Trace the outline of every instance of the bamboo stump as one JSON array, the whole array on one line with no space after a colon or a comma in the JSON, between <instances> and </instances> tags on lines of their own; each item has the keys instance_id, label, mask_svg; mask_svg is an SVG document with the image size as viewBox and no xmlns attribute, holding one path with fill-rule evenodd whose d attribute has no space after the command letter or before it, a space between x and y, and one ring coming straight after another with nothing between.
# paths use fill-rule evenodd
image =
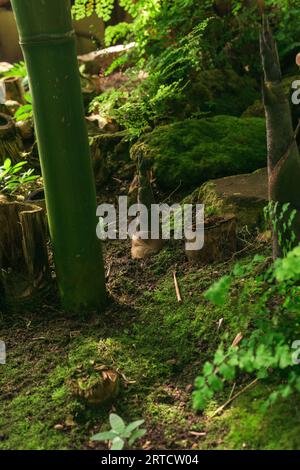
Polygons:
<instances>
[{"instance_id":1,"label":"bamboo stump","mask_svg":"<svg viewBox=\"0 0 300 470\"><path fill-rule=\"evenodd\" d=\"M213 217L206 220L204 224L204 247L200 250L186 250L186 255L189 261L193 263L201 263L206 264L223 261L227 259L236 251L237 247L236 224L236 217L232 214L228 214L221 217ZM193 241L192 239L188 241Z\"/></svg>"},{"instance_id":2,"label":"bamboo stump","mask_svg":"<svg viewBox=\"0 0 300 470\"><path fill-rule=\"evenodd\" d=\"M3 79L4 82L6 94L6 100L10 100L15 101L20 103L24 103L24 89L22 83L22 79L18 77L8 77Z\"/></svg>"},{"instance_id":3,"label":"bamboo stump","mask_svg":"<svg viewBox=\"0 0 300 470\"><path fill-rule=\"evenodd\" d=\"M49 286L50 276L47 248L47 231L43 209L32 204L13 202L6 199L0 196L0 281L2 288L6 308L12 308L18 305L23 305L44 291Z\"/></svg>"},{"instance_id":4,"label":"bamboo stump","mask_svg":"<svg viewBox=\"0 0 300 470\"><path fill-rule=\"evenodd\" d=\"M17 132L13 121L10 116L0 113L0 165L2 165L5 159L10 158L13 164L14 164L21 160L20 155L22 151L22 142L21 138Z\"/></svg>"}]
</instances>

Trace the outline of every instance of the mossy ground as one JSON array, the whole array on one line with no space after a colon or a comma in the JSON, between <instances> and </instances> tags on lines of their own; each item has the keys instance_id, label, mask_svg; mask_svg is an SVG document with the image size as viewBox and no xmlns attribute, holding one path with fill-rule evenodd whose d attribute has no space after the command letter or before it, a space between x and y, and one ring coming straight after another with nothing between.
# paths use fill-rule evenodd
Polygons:
<instances>
[{"instance_id":1,"label":"mossy ground","mask_svg":"<svg viewBox=\"0 0 300 470\"><path fill-rule=\"evenodd\" d=\"M108 286L112 301L105 313L79 317L64 314L55 306L46 302L33 312L27 311L1 318L1 337L7 344L7 365L0 367L0 449L76 449L105 448L102 444L90 443L89 436L108 426L108 414L113 409L127 421L143 417L146 421L147 435L136 447L160 449L184 448L188 449L299 448L300 423L298 409L300 399L278 404L266 413L261 410L261 405L270 390L262 384L242 395L219 417L209 418L209 414L199 415L192 410L191 397L192 384L204 361L210 357L226 331L231 339L240 331L246 331L254 312L252 305L244 305L242 299L218 310L203 299L203 292L216 278L230 270L234 261L207 267L191 266L186 263L182 247L176 245L167 248L150 260L138 262L129 259L130 246L126 243L110 242L106 251L107 263L112 265ZM114 402L101 407L87 405L72 396L68 384L68 379L76 366L89 364L93 359L116 369L123 375L121 394ZM177 304L172 275L176 269L184 303ZM225 390L219 404L225 402L230 391ZM222 329L218 331L218 320L223 317ZM218 405L213 403L209 406L213 409Z\"/></svg>"}]
</instances>

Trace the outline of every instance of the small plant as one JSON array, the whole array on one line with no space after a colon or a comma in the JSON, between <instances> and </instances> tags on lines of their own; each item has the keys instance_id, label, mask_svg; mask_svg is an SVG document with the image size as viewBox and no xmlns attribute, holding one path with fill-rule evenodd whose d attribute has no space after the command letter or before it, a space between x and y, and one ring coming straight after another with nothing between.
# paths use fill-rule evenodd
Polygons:
<instances>
[{"instance_id":1,"label":"small plant","mask_svg":"<svg viewBox=\"0 0 300 470\"><path fill-rule=\"evenodd\" d=\"M252 376L257 380L273 380L273 389L264 403L265 408L271 405L279 398L286 399L294 393L300 393L300 378L299 369L293 355L292 347L299 331L299 320L300 304L299 300L300 258L300 248L298 245L283 258L278 260L266 270L266 259L257 255L251 262L245 265L237 264L230 276L225 276L211 286L205 293L205 298L210 301L218 308L228 307L238 300L234 291L239 291L239 297L248 298L249 303L252 302L255 315L248 327L246 335L239 333L233 343L225 335L212 360L205 363L201 374L196 378L193 396L193 407L198 410L204 410L215 395L223 391L226 385L232 386L242 375L247 377Z\"/></svg>"},{"instance_id":2,"label":"small plant","mask_svg":"<svg viewBox=\"0 0 300 470\"><path fill-rule=\"evenodd\" d=\"M110 413L109 419L111 427L110 431L98 433L91 438L92 441L109 441L109 445L111 450L122 450L127 443L130 448L135 442L146 434L146 429L139 429L144 422L144 420L138 420L126 425L122 418L116 414Z\"/></svg>"},{"instance_id":3,"label":"small plant","mask_svg":"<svg viewBox=\"0 0 300 470\"><path fill-rule=\"evenodd\" d=\"M31 95L27 92L24 96L24 98L26 102L26 104L22 105L15 113L14 118L17 122L22 121L24 121L33 117L33 113L32 100Z\"/></svg>"},{"instance_id":4,"label":"small plant","mask_svg":"<svg viewBox=\"0 0 300 470\"><path fill-rule=\"evenodd\" d=\"M23 161L16 163L18 164L12 165L11 159L6 159L3 164L0 168L0 192L3 193L12 194L19 190L21 186L33 182L40 177L37 175L33 175L34 170L30 169L23 171L24 167L27 163L27 161Z\"/></svg>"},{"instance_id":5,"label":"small plant","mask_svg":"<svg viewBox=\"0 0 300 470\"><path fill-rule=\"evenodd\" d=\"M18 77L23 79L27 77L27 70L24 62L22 60L21 62L13 64L13 67L11 68L6 72L3 75L8 78L11 77Z\"/></svg>"}]
</instances>

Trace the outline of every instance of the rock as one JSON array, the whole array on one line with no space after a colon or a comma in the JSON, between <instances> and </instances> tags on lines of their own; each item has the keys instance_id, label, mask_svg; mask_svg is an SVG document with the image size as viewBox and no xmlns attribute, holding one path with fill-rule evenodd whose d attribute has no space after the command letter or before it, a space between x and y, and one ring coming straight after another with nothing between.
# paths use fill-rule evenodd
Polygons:
<instances>
[{"instance_id":1,"label":"rock","mask_svg":"<svg viewBox=\"0 0 300 470\"><path fill-rule=\"evenodd\" d=\"M200 249L193 249L191 250L186 248L185 252L189 262L207 264L224 261L230 257L235 252L237 247L236 224L236 217L232 214L225 214L221 216L213 216L205 220L204 229L205 242L203 247ZM187 237L189 240L195 242L196 238Z\"/></svg>"},{"instance_id":2,"label":"rock","mask_svg":"<svg viewBox=\"0 0 300 470\"><path fill-rule=\"evenodd\" d=\"M83 67L84 73L93 75L97 75L107 69L113 62L115 60L123 54L127 52L131 49L135 47L135 43L133 42L126 45L119 45L113 46L86 54L79 56L78 57L79 66Z\"/></svg>"},{"instance_id":3,"label":"rock","mask_svg":"<svg viewBox=\"0 0 300 470\"><path fill-rule=\"evenodd\" d=\"M13 65L7 62L0 62L0 75L2 75L10 71L13 67Z\"/></svg>"},{"instance_id":4,"label":"rock","mask_svg":"<svg viewBox=\"0 0 300 470\"><path fill-rule=\"evenodd\" d=\"M132 179L134 172L134 165L130 159L129 148L129 143L126 139L126 133L122 131L119 132L98 134L90 137L90 144L94 173L97 186L101 186L107 179L109 177L113 176L117 178L120 177L122 180L127 179Z\"/></svg>"},{"instance_id":5,"label":"rock","mask_svg":"<svg viewBox=\"0 0 300 470\"><path fill-rule=\"evenodd\" d=\"M253 104L248 107L246 111L241 116L246 118L249 117L264 117L265 113L263 104L261 100L256 100Z\"/></svg>"},{"instance_id":6,"label":"rock","mask_svg":"<svg viewBox=\"0 0 300 470\"><path fill-rule=\"evenodd\" d=\"M249 229L260 228L263 224L264 219L263 210L268 203L268 188L267 169L265 168L249 174L245 174L227 177L209 181L203 185L190 196L184 199L184 203L201 203L205 204L206 212L219 214L232 213L236 216L238 227L248 226Z\"/></svg>"},{"instance_id":7,"label":"rock","mask_svg":"<svg viewBox=\"0 0 300 470\"><path fill-rule=\"evenodd\" d=\"M141 158L149 172L151 169L160 190L174 190L178 187L182 190L192 189L211 179L226 176L250 172L265 166L267 155L266 145L265 122L262 118L238 118L230 116L217 116L212 118L186 120L167 125L158 127L148 134L142 137L131 149L131 156L136 163Z\"/></svg>"},{"instance_id":8,"label":"rock","mask_svg":"<svg viewBox=\"0 0 300 470\"><path fill-rule=\"evenodd\" d=\"M219 69L202 71L191 80L191 84L187 87L184 96L183 110L185 115L190 115L196 112L208 112L213 115L221 115L225 114L239 116L257 99L260 97L260 92L254 79L246 75L241 77L234 71L230 69L223 70Z\"/></svg>"}]
</instances>

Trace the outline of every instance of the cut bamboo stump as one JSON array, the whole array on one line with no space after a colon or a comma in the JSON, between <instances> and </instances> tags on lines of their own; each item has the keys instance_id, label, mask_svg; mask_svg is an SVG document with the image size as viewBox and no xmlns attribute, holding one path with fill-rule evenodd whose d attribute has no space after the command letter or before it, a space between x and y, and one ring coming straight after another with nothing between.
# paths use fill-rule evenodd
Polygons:
<instances>
[{"instance_id":1,"label":"cut bamboo stump","mask_svg":"<svg viewBox=\"0 0 300 470\"><path fill-rule=\"evenodd\" d=\"M20 136L17 132L13 121L10 116L0 112L0 165L2 165L5 159L10 158L13 164L14 164L21 160L20 156L23 149L22 140Z\"/></svg>"},{"instance_id":2,"label":"cut bamboo stump","mask_svg":"<svg viewBox=\"0 0 300 470\"><path fill-rule=\"evenodd\" d=\"M4 82L6 94L6 100L11 100L16 101L20 103L24 103L24 88L22 83L22 79L18 77L8 77L3 79Z\"/></svg>"},{"instance_id":3,"label":"cut bamboo stump","mask_svg":"<svg viewBox=\"0 0 300 470\"><path fill-rule=\"evenodd\" d=\"M204 228L204 245L202 249L198 250L186 250L186 255L189 261L193 263L200 263L207 264L217 262L221 262L229 258L236 251L237 247L236 222L236 217L232 214L228 214L218 217L213 217L205 221ZM190 242L195 241L189 237Z\"/></svg>"},{"instance_id":4,"label":"cut bamboo stump","mask_svg":"<svg viewBox=\"0 0 300 470\"><path fill-rule=\"evenodd\" d=\"M43 209L32 204L22 203L7 200L2 196L0 196L0 280L5 302L2 301L8 309L20 305L26 304L46 290L50 284L50 273L47 248L47 231Z\"/></svg>"}]
</instances>

